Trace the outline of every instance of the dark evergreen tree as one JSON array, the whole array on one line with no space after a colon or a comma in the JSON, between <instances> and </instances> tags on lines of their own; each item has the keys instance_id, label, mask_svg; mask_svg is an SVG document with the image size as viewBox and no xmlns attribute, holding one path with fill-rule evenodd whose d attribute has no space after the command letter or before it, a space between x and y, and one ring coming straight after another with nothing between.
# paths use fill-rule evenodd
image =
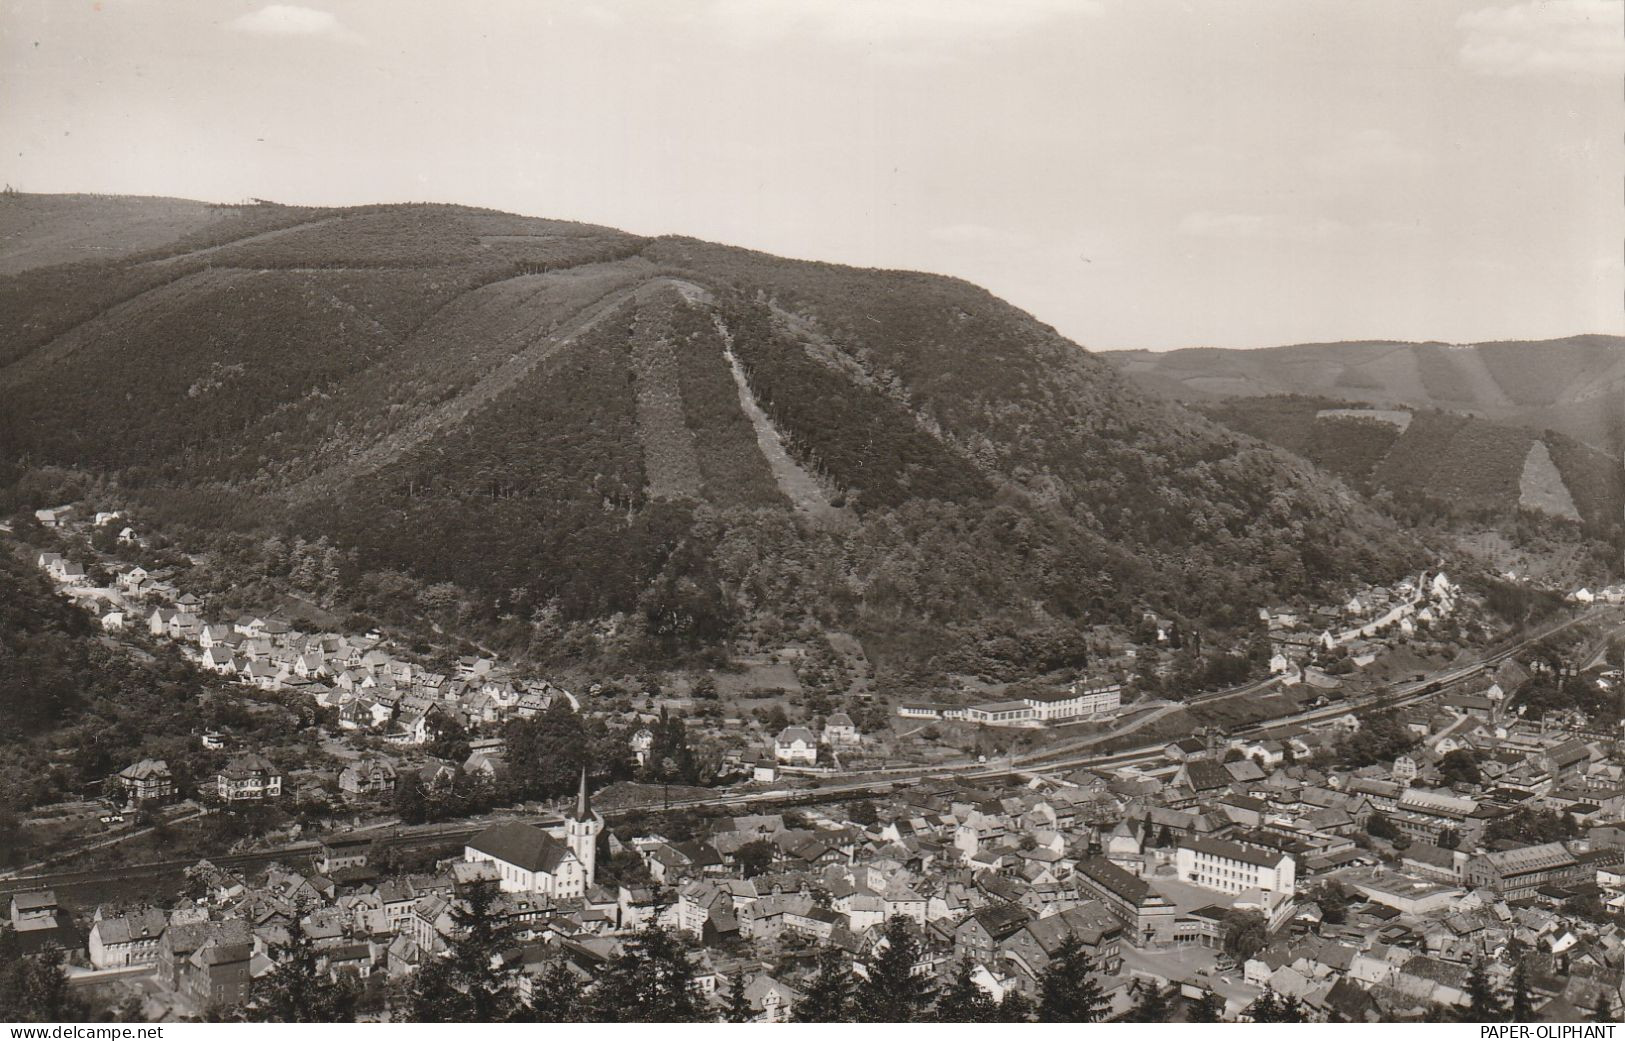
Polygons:
<instances>
[{"instance_id":1,"label":"dark evergreen tree","mask_svg":"<svg viewBox=\"0 0 1625 1041\"><path fill-rule=\"evenodd\" d=\"M897 916L888 919L884 928L882 949L867 961L867 976L857 987L854 1000L858 1017L863 1022L890 1023L918 1022L925 1019L934 1001L934 988L928 979L914 974L920 958L921 944L911 931L908 918Z\"/></svg>"},{"instance_id":2,"label":"dark evergreen tree","mask_svg":"<svg viewBox=\"0 0 1625 1041\"><path fill-rule=\"evenodd\" d=\"M1279 996L1270 985L1266 984L1265 989L1246 1009L1245 1014L1252 1021L1258 1023L1274 1023L1285 1022L1282 1018L1282 1004Z\"/></svg>"},{"instance_id":3,"label":"dark evergreen tree","mask_svg":"<svg viewBox=\"0 0 1625 1041\"><path fill-rule=\"evenodd\" d=\"M252 980L241 1018L248 1022L312 1023L345 1023L354 1021L355 1009L361 995L360 982L352 977L332 978L322 967L322 957L305 930L302 918L296 911L287 927L287 939L271 947L272 970Z\"/></svg>"},{"instance_id":4,"label":"dark evergreen tree","mask_svg":"<svg viewBox=\"0 0 1625 1041\"><path fill-rule=\"evenodd\" d=\"M0 1020L18 1023L30 1023L82 1020L85 1013L84 1005L69 991L60 952L52 950L33 955L21 955L14 932L0 930Z\"/></svg>"},{"instance_id":5,"label":"dark evergreen tree","mask_svg":"<svg viewBox=\"0 0 1625 1041\"><path fill-rule=\"evenodd\" d=\"M1099 983L1093 976L1094 967L1081 941L1073 934L1068 934L1042 972L1039 982L1040 999L1038 1009L1040 1023L1098 1022L1108 1005Z\"/></svg>"},{"instance_id":6,"label":"dark evergreen tree","mask_svg":"<svg viewBox=\"0 0 1625 1041\"><path fill-rule=\"evenodd\" d=\"M1033 1001L1021 992L1012 989L1007 991L996 1007L993 1021L1004 1023L1027 1023L1032 1021L1036 1011Z\"/></svg>"},{"instance_id":7,"label":"dark evergreen tree","mask_svg":"<svg viewBox=\"0 0 1625 1041\"><path fill-rule=\"evenodd\" d=\"M1308 1021L1308 1011L1303 1005L1302 1001L1295 995L1288 995L1280 1000L1280 1010L1278 1022L1287 1023L1303 1023Z\"/></svg>"},{"instance_id":8,"label":"dark evergreen tree","mask_svg":"<svg viewBox=\"0 0 1625 1041\"><path fill-rule=\"evenodd\" d=\"M594 1019L603 1022L700 1022L707 1018L693 992L694 968L683 942L669 932L657 926L650 926L638 932L626 942L621 952L606 967L593 992Z\"/></svg>"},{"instance_id":9,"label":"dark evergreen tree","mask_svg":"<svg viewBox=\"0 0 1625 1041\"><path fill-rule=\"evenodd\" d=\"M747 984L742 971L736 970L730 978L730 990L724 1016L725 1021L731 1023L747 1023L753 1021L754 1013L745 994Z\"/></svg>"},{"instance_id":10,"label":"dark evergreen tree","mask_svg":"<svg viewBox=\"0 0 1625 1041\"><path fill-rule=\"evenodd\" d=\"M1480 958L1473 962L1467 982L1468 1006L1460 1012L1462 1020L1468 1022L1492 1023L1504 1020L1506 1016L1505 1005L1490 979L1486 963Z\"/></svg>"},{"instance_id":11,"label":"dark evergreen tree","mask_svg":"<svg viewBox=\"0 0 1625 1041\"><path fill-rule=\"evenodd\" d=\"M1126 1022L1143 1023L1168 1022L1172 1010L1169 1002L1161 987L1154 983L1147 983L1141 992L1135 1004L1121 1019Z\"/></svg>"},{"instance_id":12,"label":"dark evergreen tree","mask_svg":"<svg viewBox=\"0 0 1625 1041\"><path fill-rule=\"evenodd\" d=\"M589 1021L588 1010L583 981L563 959L553 962L532 980L530 999L516 1017L530 1022L545 1023L572 1023Z\"/></svg>"},{"instance_id":13,"label":"dark evergreen tree","mask_svg":"<svg viewBox=\"0 0 1625 1041\"><path fill-rule=\"evenodd\" d=\"M1222 1022L1225 1009L1225 1001L1214 992L1209 991L1204 993L1202 997L1188 1007L1186 1015L1186 1021L1194 1023L1215 1023Z\"/></svg>"},{"instance_id":14,"label":"dark evergreen tree","mask_svg":"<svg viewBox=\"0 0 1625 1041\"><path fill-rule=\"evenodd\" d=\"M998 1004L973 980L971 964L968 960L961 962L948 986L937 1000L934 1017L941 1022L964 1023L983 1023L995 1021Z\"/></svg>"},{"instance_id":15,"label":"dark evergreen tree","mask_svg":"<svg viewBox=\"0 0 1625 1041\"><path fill-rule=\"evenodd\" d=\"M512 945L512 930L498 908L499 892L494 882L481 882L467 887L450 912L454 930L447 953L430 959L417 973L416 985L408 999L408 1019L418 1022L462 1023L488 1023L508 1021L519 1010L514 988L517 968L501 964L500 955Z\"/></svg>"},{"instance_id":16,"label":"dark evergreen tree","mask_svg":"<svg viewBox=\"0 0 1625 1041\"><path fill-rule=\"evenodd\" d=\"M817 972L802 990L802 996L795 1004L792 1011L793 1021L807 1023L833 1023L850 1021L852 1017L854 978L851 967L839 953L828 949L820 958Z\"/></svg>"},{"instance_id":17,"label":"dark evergreen tree","mask_svg":"<svg viewBox=\"0 0 1625 1041\"><path fill-rule=\"evenodd\" d=\"M1511 1021L1521 1023L1532 1022L1534 1015L1534 1010L1528 969L1526 959L1521 958L1516 961L1510 984L1511 993L1510 1008Z\"/></svg>"}]
</instances>

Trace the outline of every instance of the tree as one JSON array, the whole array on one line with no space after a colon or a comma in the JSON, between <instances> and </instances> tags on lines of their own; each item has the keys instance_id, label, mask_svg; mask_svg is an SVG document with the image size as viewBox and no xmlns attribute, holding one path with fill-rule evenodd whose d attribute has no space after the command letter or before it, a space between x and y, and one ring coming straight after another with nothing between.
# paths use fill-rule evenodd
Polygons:
<instances>
[{"instance_id":1,"label":"tree","mask_svg":"<svg viewBox=\"0 0 1625 1041\"><path fill-rule=\"evenodd\" d=\"M1166 994L1156 982L1147 982L1134 1007L1122 1017L1123 1021L1137 1023L1156 1023L1168 1021L1172 1010Z\"/></svg>"},{"instance_id":2,"label":"tree","mask_svg":"<svg viewBox=\"0 0 1625 1041\"><path fill-rule=\"evenodd\" d=\"M855 1008L861 1022L902 1023L924 1021L934 999L934 987L925 979L915 975L914 970L920 959L921 944L909 928L909 920L900 915L886 920L882 940L876 943L881 949L867 961L867 977L858 985L854 998Z\"/></svg>"},{"instance_id":3,"label":"tree","mask_svg":"<svg viewBox=\"0 0 1625 1041\"><path fill-rule=\"evenodd\" d=\"M724 1021L730 1023L750 1023L754 1017L754 1012L746 996L746 982L742 971L736 970L730 978L730 989L726 1008L724 1014Z\"/></svg>"},{"instance_id":4,"label":"tree","mask_svg":"<svg viewBox=\"0 0 1625 1041\"><path fill-rule=\"evenodd\" d=\"M1093 966L1082 943L1075 934L1069 933L1063 940L1042 973L1039 982L1040 998L1038 1012L1038 1021L1048 1023L1097 1023L1108 1005L1099 983L1093 976Z\"/></svg>"},{"instance_id":5,"label":"tree","mask_svg":"<svg viewBox=\"0 0 1625 1041\"><path fill-rule=\"evenodd\" d=\"M649 926L637 933L626 942L621 952L606 967L593 994L594 1020L602 1022L699 1022L705 1019L692 988L694 969L684 946L673 934L657 926Z\"/></svg>"},{"instance_id":6,"label":"tree","mask_svg":"<svg viewBox=\"0 0 1625 1041\"><path fill-rule=\"evenodd\" d=\"M1277 994L1270 985L1266 984L1265 991L1246 1009L1246 1015L1255 1023L1301 1023L1307 1021L1307 1015L1299 999L1290 995L1284 998Z\"/></svg>"},{"instance_id":7,"label":"tree","mask_svg":"<svg viewBox=\"0 0 1625 1041\"><path fill-rule=\"evenodd\" d=\"M251 981L242 1016L246 1022L307 1023L330 1023L353 1022L356 1006L362 993L357 981L347 976L335 981L321 968L321 957L307 933L299 908L291 918L285 941L272 945L273 970Z\"/></svg>"},{"instance_id":8,"label":"tree","mask_svg":"<svg viewBox=\"0 0 1625 1041\"><path fill-rule=\"evenodd\" d=\"M54 949L26 957L20 953L15 934L9 931L0 932L0 1020L21 1023L82 1020L85 1013L84 1006L69 990L66 977L62 970L62 954Z\"/></svg>"},{"instance_id":9,"label":"tree","mask_svg":"<svg viewBox=\"0 0 1625 1041\"><path fill-rule=\"evenodd\" d=\"M1485 961L1481 958L1474 960L1470 970L1467 985L1469 1006L1460 1013L1464 1022L1500 1022L1506 1017L1506 1008L1490 979Z\"/></svg>"},{"instance_id":10,"label":"tree","mask_svg":"<svg viewBox=\"0 0 1625 1041\"><path fill-rule=\"evenodd\" d=\"M1374 838L1383 839L1391 842L1400 836L1398 829L1379 811L1373 811L1368 818L1366 829L1367 834Z\"/></svg>"},{"instance_id":11,"label":"tree","mask_svg":"<svg viewBox=\"0 0 1625 1041\"><path fill-rule=\"evenodd\" d=\"M802 998L794 1004L792 1015L796 1022L811 1023L834 1023L851 1021L854 984L851 968L836 950L825 950L820 958L817 972L802 990Z\"/></svg>"},{"instance_id":12,"label":"tree","mask_svg":"<svg viewBox=\"0 0 1625 1041\"><path fill-rule=\"evenodd\" d=\"M1187 1021L1193 1023L1215 1023L1222 1022L1225 1009L1225 1001L1212 991L1206 991L1200 999L1189 1006L1186 1016Z\"/></svg>"},{"instance_id":13,"label":"tree","mask_svg":"<svg viewBox=\"0 0 1625 1041\"><path fill-rule=\"evenodd\" d=\"M879 822L879 814L872 800L863 799L848 805L848 819L852 822L867 827Z\"/></svg>"},{"instance_id":14,"label":"tree","mask_svg":"<svg viewBox=\"0 0 1625 1041\"><path fill-rule=\"evenodd\" d=\"M1238 963L1243 963L1251 958L1267 942L1268 936L1267 922L1259 912L1232 910L1226 912L1223 919L1225 930L1222 949Z\"/></svg>"},{"instance_id":15,"label":"tree","mask_svg":"<svg viewBox=\"0 0 1625 1041\"><path fill-rule=\"evenodd\" d=\"M1036 1011L1033 1001L1022 993L1013 989L1007 991L998 1004L992 1021L1003 1023L1027 1023L1032 1021Z\"/></svg>"},{"instance_id":16,"label":"tree","mask_svg":"<svg viewBox=\"0 0 1625 1041\"><path fill-rule=\"evenodd\" d=\"M958 1023L985 1023L994 1021L997 1014L997 1003L973 980L971 963L967 960L961 962L951 982L938 999L935 1011L935 1019L941 1022Z\"/></svg>"},{"instance_id":17,"label":"tree","mask_svg":"<svg viewBox=\"0 0 1625 1041\"><path fill-rule=\"evenodd\" d=\"M1512 1022L1529 1022L1533 1020L1534 1010L1532 1001L1531 986L1526 959L1520 958L1516 960L1510 983L1511 994L1510 1017Z\"/></svg>"},{"instance_id":18,"label":"tree","mask_svg":"<svg viewBox=\"0 0 1625 1041\"><path fill-rule=\"evenodd\" d=\"M1321 909L1323 922L1334 925L1344 924L1347 919L1347 907L1350 902L1350 898L1346 890L1338 880L1332 878L1312 892L1311 899Z\"/></svg>"},{"instance_id":19,"label":"tree","mask_svg":"<svg viewBox=\"0 0 1625 1041\"><path fill-rule=\"evenodd\" d=\"M1473 752L1467 749L1456 749L1443 756L1438 765L1441 777L1445 782L1475 785L1481 784L1481 777L1476 757Z\"/></svg>"},{"instance_id":20,"label":"tree","mask_svg":"<svg viewBox=\"0 0 1625 1041\"><path fill-rule=\"evenodd\" d=\"M451 912L454 930L447 954L431 960L418 971L417 984L409 1002L409 1019L416 1022L463 1023L507 1022L518 1011L513 985L517 969L501 966L500 954L511 945L512 931L496 906L499 892L494 882L479 882L469 886Z\"/></svg>"},{"instance_id":21,"label":"tree","mask_svg":"<svg viewBox=\"0 0 1625 1041\"><path fill-rule=\"evenodd\" d=\"M768 839L756 839L739 847L735 852L735 859L747 879L763 873L772 865L777 856L777 847Z\"/></svg>"},{"instance_id":22,"label":"tree","mask_svg":"<svg viewBox=\"0 0 1625 1041\"><path fill-rule=\"evenodd\" d=\"M520 1011L517 1017L530 1022L545 1023L571 1023L588 1021L588 1010L582 981L563 959L553 962L532 980L530 1001Z\"/></svg>"},{"instance_id":23,"label":"tree","mask_svg":"<svg viewBox=\"0 0 1625 1041\"><path fill-rule=\"evenodd\" d=\"M1491 821L1485 831L1485 840L1511 839L1526 844L1538 844L1576 837L1580 829L1571 815L1554 810L1548 811L1521 807Z\"/></svg>"}]
</instances>

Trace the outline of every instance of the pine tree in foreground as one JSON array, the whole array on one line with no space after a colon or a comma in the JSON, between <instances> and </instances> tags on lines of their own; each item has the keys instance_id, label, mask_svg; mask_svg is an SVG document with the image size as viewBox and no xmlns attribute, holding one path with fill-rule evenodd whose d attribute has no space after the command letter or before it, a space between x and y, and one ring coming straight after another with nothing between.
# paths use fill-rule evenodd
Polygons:
<instances>
[{"instance_id":1,"label":"pine tree in foreground","mask_svg":"<svg viewBox=\"0 0 1625 1041\"><path fill-rule=\"evenodd\" d=\"M1293 995L1282 997L1267 983L1264 990L1247 1009L1246 1014L1254 1023L1302 1023L1307 1021L1308 1016L1299 999Z\"/></svg>"},{"instance_id":2,"label":"pine tree in foreground","mask_svg":"<svg viewBox=\"0 0 1625 1041\"><path fill-rule=\"evenodd\" d=\"M1075 934L1068 933L1041 974L1039 982L1040 997L1037 1016L1041 1023L1091 1023L1099 1021L1109 1005L1098 981L1094 976L1094 967L1082 943Z\"/></svg>"},{"instance_id":3,"label":"pine tree in foreground","mask_svg":"<svg viewBox=\"0 0 1625 1041\"><path fill-rule=\"evenodd\" d=\"M837 951L829 949L820 956L817 973L802 989L802 995L791 1010L794 1022L811 1023L828 1023L847 1022L852 1019L854 979L851 967Z\"/></svg>"},{"instance_id":4,"label":"pine tree in foreground","mask_svg":"<svg viewBox=\"0 0 1625 1041\"><path fill-rule=\"evenodd\" d=\"M1216 992L1208 991L1199 999L1188 1007L1185 1021L1193 1023L1215 1023L1222 1022L1226 1006L1224 1001Z\"/></svg>"},{"instance_id":5,"label":"pine tree in foreground","mask_svg":"<svg viewBox=\"0 0 1625 1041\"><path fill-rule=\"evenodd\" d=\"M1493 1023L1505 1020L1507 1013L1505 1005L1490 979L1485 961L1481 958L1473 961L1466 988L1470 1004L1459 1014L1462 1020L1468 1022Z\"/></svg>"},{"instance_id":6,"label":"pine tree in foreground","mask_svg":"<svg viewBox=\"0 0 1625 1041\"><path fill-rule=\"evenodd\" d=\"M287 928L287 939L271 947L272 970L251 981L241 1018L248 1022L313 1023L346 1023L354 1021L356 1006L362 996L359 981L347 976L335 980L322 969L320 955L306 932L301 914L296 910Z\"/></svg>"},{"instance_id":7,"label":"pine tree in foreground","mask_svg":"<svg viewBox=\"0 0 1625 1041\"><path fill-rule=\"evenodd\" d=\"M531 980L529 1002L519 1011L516 1018L529 1022L542 1023L570 1023L585 1022L590 1019L583 982L564 960L555 961Z\"/></svg>"},{"instance_id":8,"label":"pine tree in foreground","mask_svg":"<svg viewBox=\"0 0 1625 1041\"><path fill-rule=\"evenodd\" d=\"M1520 958L1516 962L1510 983L1511 992L1510 1017L1513 1022L1531 1022L1534 1017L1530 979L1526 959Z\"/></svg>"},{"instance_id":9,"label":"pine tree in foreground","mask_svg":"<svg viewBox=\"0 0 1625 1041\"><path fill-rule=\"evenodd\" d=\"M997 1021L998 1005L973 978L969 960L961 962L949 985L937 1000L934 1017L938 1022L959 1023L984 1023Z\"/></svg>"},{"instance_id":10,"label":"pine tree in foreground","mask_svg":"<svg viewBox=\"0 0 1625 1041\"><path fill-rule=\"evenodd\" d=\"M1143 989L1134 1007L1121 1017L1123 1022L1144 1023L1168 1022L1172 1010L1167 997L1160 986L1153 982L1148 982Z\"/></svg>"},{"instance_id":11,"label":"pine tree in foreground","mask_svg":"<svg viewBox=\"0 0 1625 1041\"><path fill-rule=\"evenodd\" d=\"M930 979L914 974L922 951L920 942L911 932L908 919L898 916L887 920L883 934L884 948L866 962L867 976L857 987L854 1000L856 1014L862 1022L891 1023L917 1022L926 1020L935 998L935 988Z\"/></svg>"},{"instance_id":12,"label":"pine tree in foreground","mask_svg":"<svg viewBox=\"0 0 1625 1041\"><path fill-rule=\"evenodd\" d=\"M640 931L626 942L620 954L608 964L592 992L593 1019L603 1022L699 1022L711 1018L701 1006L693 990L694 968L682 941L664 929L653 925Z\"/></svg>"},{"instance_id":13,"label":"pine tree in foreground","mask_svg":"<svg viewBox=\"0 0 1625 1041\"><path fill-rule=\"evenodd\" d=\"M1033 1001L1021 992L1014 990L1008 990L998 1004L996 1008L993 1021L1003 1023L1028 1023L1033 1021L1036 1011Z\"/></svg>"},{"instance_id":14,"label":"pine tree in foreground","mask_svg":"<svg viewBox=\"0 0 1625 1041\"><path fill-rule=\"evenodd\" d=\"M407 1019L417 1022L448 1023L484 1023L507 1022L520 1011L515 988L517 968L504 965L500 956L513 945L512 929L498 909L499 890L494 882L480 882L467 887L451 912L454 929L448 950L441 956L430 958L418 971L407 1004Z\"/></svg>"},{"instance_id":15,"label":"pine tree in foreground","mask_svg":"<svg viewBox=\"0 0 1625 1041\"><path fill-rule=\"evenodd\" d=\"M730 1023L747 1023L753 1021L754 1013L745 994L747 985L742 971L736 970L730 978L730 990L723 1020Z\"/></svg>"}]
</instances>

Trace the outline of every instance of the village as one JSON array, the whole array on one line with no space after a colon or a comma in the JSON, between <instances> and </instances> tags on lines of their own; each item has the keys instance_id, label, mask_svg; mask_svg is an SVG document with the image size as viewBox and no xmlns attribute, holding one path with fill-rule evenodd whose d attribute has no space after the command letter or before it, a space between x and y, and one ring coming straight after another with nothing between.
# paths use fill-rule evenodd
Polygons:
<instances>
[{"instance_id":1,"label":"village","mask_svg":"<svg viewBox=\"0 0 1625 1041\"><path fill-rule=\"evenodd\" d=\"M1516 696L1534 682L1575 682L1617 703L1621 672L1599 641L1563 663L1530 648L1440 670L1381 695L1354 682L1419 633L1460 624L1471 597L1441 571L1362 591L1325 607L1262 606L1257 614L1269 646L1268 674L1236 689L1291 699L1291 717L1160 740L1148 725L1139 744L897 761L897 734L948 725L997 734L1112 734L1175 707L1137 691L1136 676L1167 669L1178 628L1148 615L1145 638L1065 686L1015 686L1000 700L880 703L891 730L860 726L846 710L798 721L714 720L714 731L741 731L692 812L615 802L584 762L569 799L477 814L442 842L398 846L397 787L503 774L510 768L499 724L558 711L613 720L633 762L644 764L675 701L644 697L631 710L481 655L459 655L452 670L433 672L380 633L306 632L269 614L224 618L175 583L109 556L95 563L113 582L94 586L83 561L44 551L33 562L113 634L131 630L176 645L199 667L249 689L317 707L347 816L332 829L288 831L241 848L267 851L249 869L206 857L186 869L179 895L165 903L70 904L47 886L11 890L10 927L28 950L64 949L75 984L138 1004L148 1019L201 1017L244 1001L253 980L273 971L293 929L313 942L324 973L362 982L369 1018L389 1018L392 989L458 941L457 909L475 886L499 889L495 907L515 945L500 955L521 993L560 968L590 981L640 929L678 933L694 962L693 987L718 1014L743 1002L756 1022L792 1021L822 955L843 957L861 974L905 925L919 953L915 973L945 983L965 970L990 1000L1033 999L1063 943L1082 944L1112 1017L1133 1018L1152 1004L1170 1016L1249 1021L1285 1001L1301 1018L1342 1023L1430 1017L1470 1004L1485 987L1518 997L1538 1019L1615 1021L1625 1003L1625 770L1617 721L1566 708L1526 719ZM190 802L206 815L293 800L324 771L288 768L226 730L205 729L196 741L225 754L224 765L185 794L166 761L143 757L110 778L112 817ZM119 543L142 537L116 513L40 511L47 526L120 527ZM424 752L451 725L466 735L467 757L449 762ZM1615 602L1607 591L1570 598L1583 609Z\"/></svg>"}]
</instances>

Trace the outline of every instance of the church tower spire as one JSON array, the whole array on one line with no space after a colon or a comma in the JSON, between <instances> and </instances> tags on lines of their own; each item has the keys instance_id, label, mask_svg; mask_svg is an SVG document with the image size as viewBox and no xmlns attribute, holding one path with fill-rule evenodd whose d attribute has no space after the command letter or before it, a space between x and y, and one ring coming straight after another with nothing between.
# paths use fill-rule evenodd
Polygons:
<instances>
[{"instance_id":1,"label":"church tower spire","mask_svg":"<svg viewBox=\"0 0 1625 1041\"><path fill-rule=\"evenodd\" d=\"M580 775L578 796L572 819L579 820L591 820L593 815L590 804L590 799L586 766L583 764L580 771Z\"/></svg>"},{"instance_id":2,"label":"church tower spire","mask_svg":"<svg viewBox=\"0 0 1625 1041\"><path fill-rule=\"evenodd\" d=\"M584 764L581 769L577 800L573 809L568 815L565 822L567 845L584 869L586 887L594 885L598 836L604 828L604 819L591 808L587 771Z\"/></svg>"}]
</instances>

